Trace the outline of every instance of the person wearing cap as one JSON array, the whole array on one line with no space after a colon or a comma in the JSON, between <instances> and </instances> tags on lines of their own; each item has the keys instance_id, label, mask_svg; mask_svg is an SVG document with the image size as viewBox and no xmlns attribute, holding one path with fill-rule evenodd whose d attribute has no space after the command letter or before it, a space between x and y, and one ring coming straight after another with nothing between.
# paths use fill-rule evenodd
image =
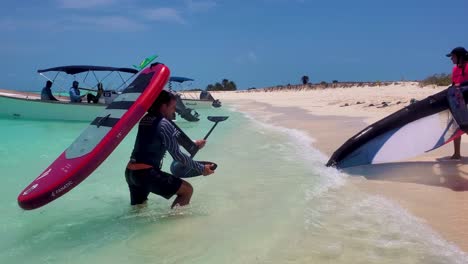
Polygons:
<instances>
[{"instance_id":1,"label":"person wearing cap","mask_svg":"<svg viewBox=\"0 0 468 264\"><path fill-rule=\"evenodd\" d=\"M468 81L468 51L463 47L456 47L448 54L446 56L451 58L452 62L454 66L452 70L452 85L458 87L462 84ZM461 159L461 137L459 137L454 140L454 153L451 157L451 159Z\"/></svg>"},{"instance_id":2,"label":"person wearing cap","mask_svg":"<svg viewBox=\"0 0 468 264\"><path fill-rule=\"evenodd\" d=\"M70 101L73 102L77 103L81 102L83 97L87 95L80 95L79 84L79 82L74 80L72 86L69 91Z\"/></svg>"},{"instance_id":3,"label":"person wearing cap","mask_svg":"<svg viewBox=\"0 0 468 264\"><path fill-rule=\"evenodd\" d=\"M468 66L467 62L468 58L468 51L463 47L456 47L448 54L446 56L451 58L452 62L454 65L452 72L452 85L459 86L463 83L468 81Z\"/></svg>"}]
</instances>

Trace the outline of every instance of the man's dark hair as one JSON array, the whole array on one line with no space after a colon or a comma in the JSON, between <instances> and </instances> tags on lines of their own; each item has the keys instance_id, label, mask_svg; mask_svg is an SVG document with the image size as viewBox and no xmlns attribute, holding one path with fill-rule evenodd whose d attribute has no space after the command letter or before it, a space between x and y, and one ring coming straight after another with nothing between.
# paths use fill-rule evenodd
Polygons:
<instances>
[{"instance_id":1,"label":"man's dark hair","mask_svg":"<svg viewBox=\"0 0 468 264\"><path fill-rule=\"evenodd\" d=\"M51 82L53 81L48 80L46 83L47 88L48 87L51 87L53 83Z\"/></svg>"},{"instance_id":2,"label":"man's dark hair","mask_svg":"<svg viewBox=\"0 0 468 264\"><path fill-rule=\"evenodd\" d=\"M148 110L148 112L157 113L162 105L170 103L172 100L176 100L176 96L172 93L168 91L164 90L163 89L152 105Z\"/></svg>"}]
</instances>

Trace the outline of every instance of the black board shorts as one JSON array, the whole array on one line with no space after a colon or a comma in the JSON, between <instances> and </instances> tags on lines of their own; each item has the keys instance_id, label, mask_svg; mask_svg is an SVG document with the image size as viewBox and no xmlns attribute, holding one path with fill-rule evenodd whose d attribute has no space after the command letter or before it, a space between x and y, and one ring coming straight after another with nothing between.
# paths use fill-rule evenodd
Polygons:
<instances>
[{"instance_id":1,"label":"black board shorts","mask_svg":"<svg viewBox=\"0 0 468 264\"><path fill-rule=\"evenodd\" d=\"M170 174L162 171L151 168L139 170L131 170L127 168L125 172L125 177L129 187L131 201L131 205L134 205L144 203L147 199L150 192L154 193L163 197L169 199L175 194L176 194L182 184L182 180L181 179Z\"/></svg>"}]
</instances>

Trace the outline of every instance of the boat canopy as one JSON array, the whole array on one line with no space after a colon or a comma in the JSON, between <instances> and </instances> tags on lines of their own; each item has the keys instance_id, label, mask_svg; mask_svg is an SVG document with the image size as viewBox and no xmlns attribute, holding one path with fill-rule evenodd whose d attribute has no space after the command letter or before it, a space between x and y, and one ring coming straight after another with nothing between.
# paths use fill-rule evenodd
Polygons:
<instances>
[{"instance_id":1,"label":"boat canopy","mask_svg":"<svg viewBox=\"0 0 468 264\"><path fill-rule=\"evenodd\" d=\"M131 68L125 68L113 67L101 66L79 65L73 65L69 66L62 66L39 70L36 72L40 73L51 72L51 71L64 72L71 75L78 74L83 72L92 71L113 71L130 73L134 74L138 73L138 70Z\"/></svg>"},{"instance_id":2,"label":"boat canopy","mask_svg":"<svg viewBox=\"0 0 468 264\"><path fill-rule=\"evenodd\" d=\"M186 81L194 81L194 79L186 78L188 77L183 77L171 76L169 80L169 82L177 82L182 83Z\"/></svg>"}]
</instances>

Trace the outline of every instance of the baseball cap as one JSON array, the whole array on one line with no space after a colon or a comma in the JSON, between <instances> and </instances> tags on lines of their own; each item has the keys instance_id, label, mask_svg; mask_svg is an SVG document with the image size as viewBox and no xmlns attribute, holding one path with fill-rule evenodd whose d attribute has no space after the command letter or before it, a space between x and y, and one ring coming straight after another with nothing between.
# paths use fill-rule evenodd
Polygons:
<instances>
[{"instance_id":1,"label":"baseball cap","mask_svg":"<svg viewBox=\"0 0 468 264\"><path fill-rule=\"evenodd\" d=\"M457 47L453 49L450 53L445 56L450 57L453 55L457 55L455 56L460 57L466 56L466 55L468 52L464 47Z\"/></svg>"}]
</instances>

